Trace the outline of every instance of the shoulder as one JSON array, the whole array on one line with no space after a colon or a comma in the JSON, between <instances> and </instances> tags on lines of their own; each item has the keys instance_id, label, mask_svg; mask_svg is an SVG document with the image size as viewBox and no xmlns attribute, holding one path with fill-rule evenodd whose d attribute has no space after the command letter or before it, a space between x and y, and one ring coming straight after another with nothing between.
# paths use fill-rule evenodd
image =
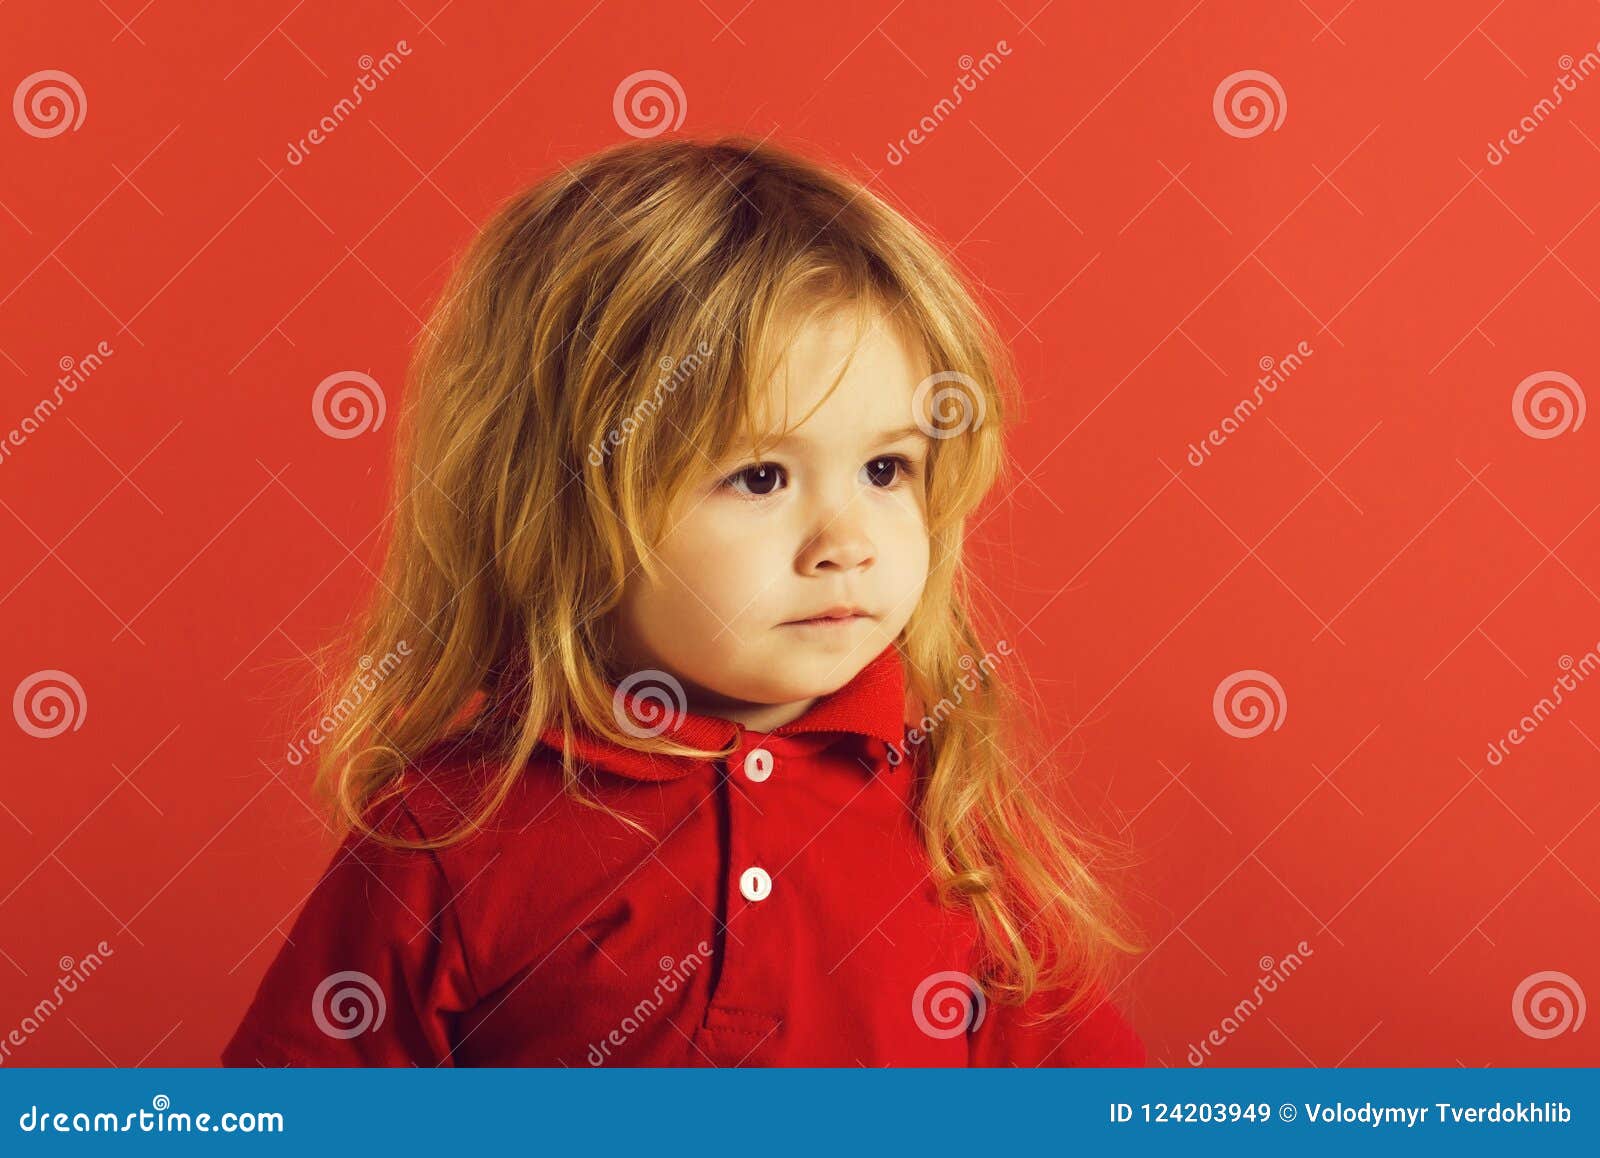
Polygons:
<instances>
[{"instance_id":1,"label":"shoulder","mask_svg":"<svg viewBox=\"0 0 1600 1158\"><path fill-rule=\"evenodd\" d=\"M377 830L433 841L464 831L474 835L508 827L519 828L560 790L559 766L547 748L537 748L525 766L512 769L502 752L490 741L477 735L444 737L413 759L399 776L395 785L369 808L368 819ZM498 798L500 803L491 810L490 805Z\"/></svg>"},{"instance_id":2,"label":"shoulder","mask_svg":"<svg viewBox=\"0 0 1600 1158\"><path fill-rule=\"evenodd\" d=\"M373 827L421 845L457 891L463 908L495 907L507 892L520 894L529 879L543 879L549 888L593 862L595 872L628 862L636 844L625 829L595 802L628 814L641 813L651 829L660 830L661 795L631 782L598 786L584 781L575 792L565 781L559 752L541 744L526 760L516 764L490 740L469 737L440 741L418 756L374 805Z\"/></svg>"},{"instance_id":3,"label":"shoulder","mask_svg":"<svg viewBox=\"0 0 1600 1158\"><path fill-rule=\"evenodd\" d=\"M411 762L384 808L387 829L436 844L424 850L403 853L435 873L446 896L479 992L493 992L531 962L543 960L592 914L598 898L604 898L649 855L648 838L620 825L609 815L575 799L565 786L559 754L542 746L522 765L513 765L493 746L471 739L437 744ZM648 814L663 807L654 786L632 784L600 790L605 804Z\"/></svg>"}]
</instances>

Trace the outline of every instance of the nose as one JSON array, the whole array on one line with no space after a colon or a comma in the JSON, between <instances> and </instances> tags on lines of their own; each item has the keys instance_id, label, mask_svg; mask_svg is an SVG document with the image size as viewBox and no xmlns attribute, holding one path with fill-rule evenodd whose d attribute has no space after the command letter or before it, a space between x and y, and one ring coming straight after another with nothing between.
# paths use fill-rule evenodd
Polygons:
<instances>
[{"instance_id":1,"label":"nose","mask_svg":"<svg viewBox=\"0 0 1600 1158\"><path fill-rule=\"evenodd\" d=\"M797 560L797 570L803 575L845 572L868 567L875 561L875 546L867 525L865 506L854 496L839 504L830 506L819 512L820 522L802 549Z\"/></svg>"}]
</instances>

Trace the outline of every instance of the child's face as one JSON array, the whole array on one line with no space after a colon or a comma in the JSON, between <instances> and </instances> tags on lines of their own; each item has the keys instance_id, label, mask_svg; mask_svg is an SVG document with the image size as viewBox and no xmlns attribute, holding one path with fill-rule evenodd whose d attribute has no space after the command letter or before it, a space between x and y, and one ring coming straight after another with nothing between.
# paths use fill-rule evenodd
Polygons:
<instances>
[{"instance_id":1,"label":"child's face","mask_svg":"<svg viewBox=\"0 0 1600 1158\"><path fill-rule=\"evenodd\" d=\"M767 430L809 416L761 458L736 451L706 468L668 515L668 532L654 555L663 577L654 583L638 568L630 578L615 622L620 662L628 672L652 668L668 671L684 685L690 710L737 720L764 732L795 719L818 697L842 686L895 639L916 607L930 567L924 488L930 439L914 422L913 395L928 369L880 315L865 333L834 393L817 406L849 354L855 327L842 318L821 318L801 328L765 397ZM825 627L795 623L839 607L854 607L865 614Z\"/></svg>"}]
</instances>

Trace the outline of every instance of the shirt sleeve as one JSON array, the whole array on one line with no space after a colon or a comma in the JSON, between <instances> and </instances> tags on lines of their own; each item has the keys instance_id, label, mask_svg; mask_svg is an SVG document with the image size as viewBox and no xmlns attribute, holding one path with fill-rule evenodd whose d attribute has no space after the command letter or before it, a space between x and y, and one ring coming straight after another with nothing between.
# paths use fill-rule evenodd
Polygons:
<instances>
[{"instance_id":1,"label":"shirt sleeve","mask_svg":"<svg viewBox=\"0 0 1600 1158\"><path fill-rule=\"evenodd\" d=\"M969 1033L969 1062L970 1066L1097 1067L1143 1067L1147 1064L1146 1047L1130 1023L1110 1000L1103 986L1095 986L1092 997L1079 1008L1038 1025L1026 1024L1039 1011L1059 1005L1064 996L1059 993L1036 993L1022 1005L985 1004L983 1019Z\"/></svg>"},{"instance_id":2,"label":"shirt sleeve","mask_svg":"<svg viewBox=\"0 0 1600 1158\"><path fill-rule=\"evenodd\" d=\"M458 1016L476 1003L450 886L434 851L395 849L356 832L346 837L305 902L287 938L267 970L239 1026L221 1054L223 1066L449 1066ZM384 804L385 820L372 826L414 840L423 834L413 815L398 800Z\"/></svg>"}]
</instances>

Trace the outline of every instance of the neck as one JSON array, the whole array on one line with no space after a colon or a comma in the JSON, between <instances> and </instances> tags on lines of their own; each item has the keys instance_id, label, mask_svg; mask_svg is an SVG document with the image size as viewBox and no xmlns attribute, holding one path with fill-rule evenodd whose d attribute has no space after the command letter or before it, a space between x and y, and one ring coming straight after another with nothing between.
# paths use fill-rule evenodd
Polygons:
<instances>
[{"instance_id":1,"label":"neck","mask_svg":"<svg viewBox=\"0 0 1600 1158\"><path fill-rule=\"evenodd\" d=\"M800 718L816 702L816 698L785 704L755 704L731 700L722 700L691 705L690 710L701 714L715 716L738 723L748 730L761 733L770 732Z\"/></svg>"}]
</instances>

